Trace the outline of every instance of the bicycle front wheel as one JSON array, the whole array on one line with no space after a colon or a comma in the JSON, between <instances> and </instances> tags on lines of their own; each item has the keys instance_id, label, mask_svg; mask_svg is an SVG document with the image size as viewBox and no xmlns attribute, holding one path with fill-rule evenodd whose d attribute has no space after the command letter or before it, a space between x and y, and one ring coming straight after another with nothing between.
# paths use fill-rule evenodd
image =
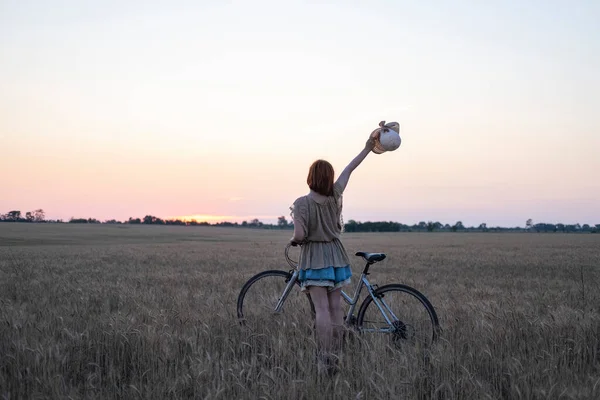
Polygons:
<instances>
[{"instance_id":1,"label":"bicycle front wheel","mask_svg":"<svg viewBox=\"0 0 600 400\"><path fill-rule=\"evenodd\" d=\"M248 280L240 292L237 302L237 314L241 324L253 330L269 330L275 325L281 327L296 327L313 323L314 307L309 295L301 292L299 282L295 282L287 294L285 290L293 276L291 272L276 270L270 270L259 273ZM275 310L283 297L284 297L280 310Z\"/></svg>"},{"instance_id":2,"label":"bicycle front wheel","mask_svg":"<svg viewBox=\"0 0 600 400\"><path fill-rule=\"evenodd\" d=\"M439 323L437 315L429 300L421 293L415 289L401 284L390 284L378 288L374 293L377 302L370 295L365 299L360 308L357 321L360 331L387 334L394 344L400 346L407 344L419 347L426 347L435 341L439 328Z\"/></svg>"}]
</instances>

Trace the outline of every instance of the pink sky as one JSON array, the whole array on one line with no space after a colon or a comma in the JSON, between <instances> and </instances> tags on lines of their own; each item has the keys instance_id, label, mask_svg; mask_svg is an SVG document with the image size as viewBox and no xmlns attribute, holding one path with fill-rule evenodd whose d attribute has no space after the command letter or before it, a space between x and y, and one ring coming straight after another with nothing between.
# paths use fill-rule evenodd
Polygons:
<instances>
[{"instance_id":1,"label":"pink sky","mask_svg":"<svg viewBox=\"0 0 600 400\"><path fill-rule=\"evenodd\" d=\"M4 5L0 18L0 137L3 144L0 159L0 211L45 209L48 218L92 217L102 219L154 216L209 215L239 221L256 217L270 223L280 215L289 216L288 206L307 191L305 180L309 164L319 157L330 160L338 172L359 152L368 135L380 120L399 121L403 143L397 152L369 156L352 177L345 196L345 219L371 220L463 222L468 225L523 226L528 217L540 222L600 223L600 156L600 77L600 31L593 17L599 6L590 1L587 13L571 9L526 7L514 14L509 1L501 9L480 5L467 10L456 8L429 9L425 5L391 6L374 1L367 9L335 2L326 6L261 1L251 7L243 3L127 6L109 0L100 10L95 3L65 1L70 7L28 7L16 2ZM559 26L552 23L558 15L564 23Z\"/></svg>"}]
</instances>

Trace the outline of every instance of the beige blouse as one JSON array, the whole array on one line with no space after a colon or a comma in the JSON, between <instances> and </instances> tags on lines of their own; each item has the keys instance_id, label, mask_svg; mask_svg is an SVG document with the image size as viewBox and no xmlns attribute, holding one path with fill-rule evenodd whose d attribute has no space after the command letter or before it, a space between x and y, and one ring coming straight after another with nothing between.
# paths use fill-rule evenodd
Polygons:
<instances>
[{"instance_id":1,"label":"beige blouse","mask_svg":"<svg viewBox=\"0 0 600 400\"><path fill-rule=\"evenodd\" d=\"M342 198L343 190L339 182L334 183L334 196L324 196L311 190L309 194L298 198L294 203L293 208L293 212L294 224L299 224L305 234L305 241L329 242L339 237L342 231Z\"/></svg>"},{"instance_id":2,"label":"beige blouse","mask_svg":"<svg viewBox=\"0 0 600 400\"><path fill-rule=\"evenodd\" d=\"M343 230L342 213L342 195L344 185L338 181L334 185L334 196L324 196L312 191L308 194L297 199L293 206L293 218L294 224L298 224L304 232L305 242L301 249L300 264L300 269L315 269L331 267L343 267L349 264L348 256L339 238Z\"/></svg>"}]
</instances>

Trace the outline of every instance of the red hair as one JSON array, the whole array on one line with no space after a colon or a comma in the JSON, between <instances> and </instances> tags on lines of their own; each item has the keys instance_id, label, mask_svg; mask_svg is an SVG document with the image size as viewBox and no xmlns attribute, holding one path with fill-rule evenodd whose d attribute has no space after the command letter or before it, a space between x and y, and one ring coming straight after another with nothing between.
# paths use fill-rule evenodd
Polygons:
<instances>
[{"instance_id":1,"label":"red hair","mask_svg":"<svg viewBox=\"0 0 600 400\"><path fill-rule=\"evenodd\" d=\"M310 189L322 195L329 196L333 196L334 176L334 170L331 164L324 160L317 160L310 166L307 179L307 183Z\"/></svg>"}]
</instances>

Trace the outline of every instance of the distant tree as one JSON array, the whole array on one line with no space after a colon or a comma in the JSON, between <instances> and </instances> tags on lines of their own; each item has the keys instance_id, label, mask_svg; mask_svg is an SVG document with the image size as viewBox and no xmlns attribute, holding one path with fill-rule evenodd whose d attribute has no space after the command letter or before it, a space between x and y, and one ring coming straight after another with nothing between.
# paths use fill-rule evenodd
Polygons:
<instances>
[{"instance_id":1,"label":"distant tree","mask_svg":"<svg viewBox=\"0 0 600 400\"><path fill-rule=\"evenodd\" d=\"M248 222L244 220L241 225L242 227L246 227L248 226Z\"/></svg>"},{"instance_id":2,"label":"distant tree","mask_svg":"<svg viewBox=\"0 0 600 400\"><path fill-rule=\"evenodd\" d=\"M256 218L252 220L249 225L255 227L260 227L264 224L258 219Z\"/></svg>"},{"instance_id":3,"label":"distant tree","mask_svg":"<svg viewBox=\"0 0 600 400\"><path fill-rule=\"evenodd\" d=\"M278 216L277 226L280 228L284 228L288 226L288 224L287 220L285 216L280 216L279 218Z\"/></svg>"},{"instance_id":4,"label":"distant tree","mask_svg":"<svg viewBox=\"0 0 600 400\"><path fill-rule=\"evenodd\" d=\"M34 220L34 214L31 212L26 212L26 214L25 218L27 222L33 222Z\"/></svg>"},{"instance_id":5,"label":"distant tree","mask_svg":"<svg viewBox=\"0 0 600 400\"><path fill-rule=\"evenodd\" d=\"M180 226L185 225L187 224L183 221L179 219L169 219L171 220L166 220L163 222L167 225L178 225Z\"/></svg>"},{"instance_id":6,"label":"distant tree","mask_svg":"<svg viewBox=\"0 0 600 400\"><path fill-rule=\"evenodd\" d=\"M418 223L417 228L421 230L423 230L427 229L427 223L423 221L422 221Z\"/></svg>"},{"instance_id":7,"label":"distant tree","mask_svg":"<svg viewBox=\"0 0 600 400\"><path fill-rule=\"evenodd\" d=\"M109 219L111 220L107 220L103 223L106 224L121 224L121 222L114 219Z\"/></svg>"},{"instance_id":8,"label":"distant tree","mask_svg":"<svg viewBox=\"0 0 600 400\"><path fill-rule=\"evenodd\" d=\"M453 232L455 232L459 230L463 230L464 228L464 226L462 222L461 221L457 221L451 228Z\"/></svg>"},{"instance_id":9,"label":"distant tree","mask_svg":"<svg viewBox=\"0 0 600 400\"><path fill-rule=\"evenodd\" d=\"M214 226L228 227L232 227L237 225L237 223L233 223L228 221L221 221L223 222L219 222L213 225L216 225Z\"/></svg>"},{"instance_id":10,"label":"distant tree","mask_svg":"<svg viewBox=\"0 0 600 400\"><path fill-rule=\"evenodd\" d=\"M444 225L444 229L447 230L451 230L452 227L448 224L448 223Z\"/></svg>"},{"instance_id":11,"label":"distant tree","mask_svg":"<svg viewBox=\"0 0 600 400\"><path fill-rule=\"evenodd\" d=\"M156 217L152 215L147 215L143 218L142 223L145 224L154 224L163 225L166 223L160 218Z\"/></svg>"},{"instance_id":12,"label":"distant tree","mask_svg":"<svg viewBox=\"0 0 600 400\"><path fill-rule=\"evenodd\" d=\"M45 220L45 213L43 209L38 209L33 212L35 222L44 222Z\"/></svg>"},{"instance_id":13,"label":"distant tree","mask_svg":"<svg viewBox=\"0 0 600 400\"><path fill-rule=\"evenodd\" d=\"M436 228L436 224L431 221L428 221L426 227L428 232L433 232Z\"/></svg>"},{"instance_id":14,"label":"distant tree","mask_svg":"<svg viewBox=\"0 0 600 400\"><path fill-rule=\"evenodd\" d=\"M531 230L533 227L533 223L532 219L528 219L526 222L526 228L527 230Z\"/></svg>"},{"instance_id":15,"label":"distant tree","mask_svg":"<svg viewBox=\"0 0 600 400\"><path fill-rule=\"evenodd\" d=\"M591 231L591 228L589 224L583 224L581 229L583 230L581 231L587 232Z\"/></svg>"},{"instance_id":16,"label":"distant tree","mask_svg":"<svg viewBox=\"0 0 600 400\"><path fill-rule=\"evenodd\" d=\"M404 230L410 231L410 227L408 225L404 225L397 222L389 221L379 221L373 222L369 221L365 222L357 222L354 220L350 220L345 224L344 229L347 232L398 232ZM412 226L417 228L417 225Z\"/></svg>"},{"instance_id":17,"label":"distant tree","mask_svg":"<svg viewBox=\"0 0 600 400\"><path fill-rule=\"evenodd\" d=\"M135 219L131 217L130 216L127 222L129 224L141 224L141 222L140 218L135 218Z\"/></svg>"},{"instance_id":18,"label":"distant tree","mask_svg":"<svg viewBox=\"0 0 600 400\"><path fill-rule=\"evenodd\" d=\"M568 232L574 232L578 230L578 224L569 224L565 226L565 231Z\"/></svg>"},{"instance_id":19,"label":"distant tree","mask_svg":"<svg viewBox=\"0 0 600 400\"><path fill-rule=\"evenodd\" d=\"M21 218L21 211L15 210L9 212L5 215L5 219L8 221L16 222L20 220Z\"/></svg>"},{"instance_id":20,"label":"distant tree","mask_svg":"<svg viewBox=\"0 0 600 400\"><path fill-rule=\"evenodd\" d=\"M358 224L355 220L351 219L344 225L344 231L349 232L357 232L357 228Z\"/></svg>"},{"instance_id":21,"label":"distant tree","mask_svg":"<svg viewBox=\"0 0 600 400\"><path fill-rule=\"evenodd\" d=\"M479 230L483 231L487 231L487 224L485 223L481 223L478 228Z\"/></svg>"},{"instance_id":22,"label":"distant tree","mask_svg":"<svg viewBox=\"0 0 600 400\"><path fill-rule=\"evenodd\" d=\"M533 225L532 229L535 229L536 232L556 232L557 228L555 224L547 223L538 223L534 225Z\"/></svg>"}]
</instances>

